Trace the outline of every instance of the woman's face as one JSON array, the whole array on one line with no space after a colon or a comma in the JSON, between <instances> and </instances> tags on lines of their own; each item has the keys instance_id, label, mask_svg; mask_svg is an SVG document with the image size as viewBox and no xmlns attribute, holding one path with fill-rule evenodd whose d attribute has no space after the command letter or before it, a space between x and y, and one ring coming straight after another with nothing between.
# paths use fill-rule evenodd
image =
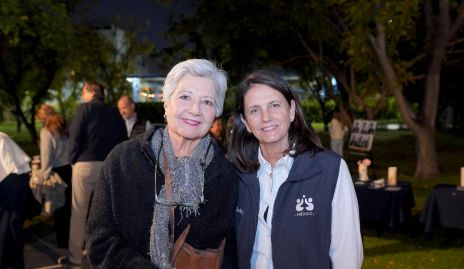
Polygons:
<instances>
[{"instance_id":1,"label":"woman's face","mask_svg":"<svg viewBox=\"0 0 464 269\"><path fill-rule=\"evenodd\" d=\"M295 115L295 104L292 99L290 106L284 96L278 91L266 85L260 84L254 84L247 92L244 97L244 116L242 119L248 131L252 133L256 137L259 142L260 146L276 146L280 149L288 149L288 131L291 123L294 119Z\"/></svg>"},{"instance_id":2,"label":"woman's face","mask_svg":"<svg viewBox=\"0 0 464 269\"><path fill-rule=\"evenodd\" d=\"M166 119L170 134L174 140L199 140L208 132L215 118L216 96L213 80L207 78L199 77L186 74L179 82L174 92L170 97L165 104Z\"/></svg>"}]
</instances>

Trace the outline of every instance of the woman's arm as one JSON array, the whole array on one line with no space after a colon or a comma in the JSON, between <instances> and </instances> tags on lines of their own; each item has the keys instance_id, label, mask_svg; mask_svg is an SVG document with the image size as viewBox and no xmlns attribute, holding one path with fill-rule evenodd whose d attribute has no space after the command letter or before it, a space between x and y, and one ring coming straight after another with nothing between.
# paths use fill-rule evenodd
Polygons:
<instances>
[{"instance_id":1,"label":"woman's arm","mask_svg":"<svg viewBox=\"0 0 464 269\"><path fill-rule=\"evenodd\" d=\"M339 174L332 204L332 218L330 254L333 269L357 269L361 268L363 257L363 248L360 231L360 224L357 197L355 192L350 173L345 161L341 159Z\"/></svg>"},{"instance_id":2,"label":"woman's arm","mask_svg":"<svg viewBox=\"0 0 464 269\"><path fill-rule=\"evenodd\" d=\"M87 239L88 257L92 267L101 268L156 268L147 257L130 246L122 237L119 224L114 218L115 214L113 211L115 207L114 199L118 199L114 195L112 191L113 178L115 177L110 171L110 165L120 165L111 162L113 158L108 158L105 162L100 178L96 184L87 226ZM145 240L145 238L132 238L135 240ZM149 237L149 233L145 236Z\"/></svg>"},{"instance_id":3,"label":"woman's arm","mask_svg":"<svg viewBox=\"0 0 464 269\"><path fill-rule=\"evenodd\" d=\"M40 134L40 148L41 170L43 174L43 179L48 179L52 170L52 166L51 162L53 154L54 149L53 146L53 141L51 133L45 128L45 127L41 129Z\"/></svg>"}]
</instances>

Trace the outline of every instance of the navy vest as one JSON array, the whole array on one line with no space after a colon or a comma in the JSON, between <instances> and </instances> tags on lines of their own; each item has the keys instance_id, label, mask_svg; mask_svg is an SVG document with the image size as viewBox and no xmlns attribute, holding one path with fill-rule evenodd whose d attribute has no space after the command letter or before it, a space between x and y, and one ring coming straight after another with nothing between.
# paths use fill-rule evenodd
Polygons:
<instances>
[{"instance_id":1,"label":"navy vest","mask_svg":"<svg viewBox=\"0 0 464 269\"><path fill-rule=\"evenodd\" d=\"M340 164L340 156L326 151L314 154L307 152L296 157L288 178L280 187L275 201L271 235L274 269L318 268L317 269L331 268L329 253L331 237L332 201L338 177ZM236 211L236 229L238 261L239 268L250 268L250 263L258 218L259 200L259 184L255 173L241 175L239 195Z\"/></svg>"}]
</instances>

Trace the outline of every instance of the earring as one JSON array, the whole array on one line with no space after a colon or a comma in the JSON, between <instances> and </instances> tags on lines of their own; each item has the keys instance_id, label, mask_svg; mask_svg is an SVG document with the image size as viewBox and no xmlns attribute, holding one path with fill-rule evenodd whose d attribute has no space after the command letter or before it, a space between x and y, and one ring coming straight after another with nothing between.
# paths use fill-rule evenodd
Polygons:
<instances>
[{"instance_id":1,"label":"earring","mask_svg":"<svg viewBox=\"0 0 464 269\"><path fill-rule=\"evenodd\" d=\"M166 119L167 117L165 113L163 117Z\"/></svg>"}]
</instances>

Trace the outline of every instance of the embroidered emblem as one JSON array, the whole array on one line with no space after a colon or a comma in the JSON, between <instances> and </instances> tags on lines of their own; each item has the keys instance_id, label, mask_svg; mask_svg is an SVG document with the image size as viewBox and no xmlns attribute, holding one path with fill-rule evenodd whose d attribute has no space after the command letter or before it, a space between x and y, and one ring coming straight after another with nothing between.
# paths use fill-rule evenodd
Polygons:
<instances>
[{"instance_id":1,"label":"embroidered emblem","mask_svg":"<svg viewBox=\"0 0 464 269\"><path fill-rule=\"evenodd\" d=\"M314 215L314 213L312 211L314 210L314 206L313 199L310 197L306 198L306 195L302 195L304 196L300 199L301 198L296 199L296 206L295 208L297 212L295 215L296 216L303 216Z\"/></svg>"},{"instance_id":2,"label":"embroidered emblem","mask_svg":"<svg viewBox=\"0 0 464 269\"><path fill-rule=\"evenodd\" d=\"M237 206L235 212L243 216L244 212L242 209Z\"/></svg>"}]
</instances>

